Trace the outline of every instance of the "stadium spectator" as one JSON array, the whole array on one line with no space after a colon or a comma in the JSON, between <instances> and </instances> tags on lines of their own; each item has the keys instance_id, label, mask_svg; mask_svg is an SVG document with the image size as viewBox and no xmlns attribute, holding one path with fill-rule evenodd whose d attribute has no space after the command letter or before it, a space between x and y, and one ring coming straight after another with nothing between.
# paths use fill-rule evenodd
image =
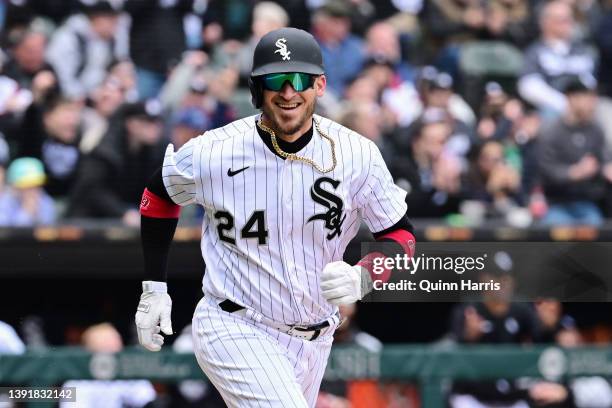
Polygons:
<instances>
[{"instance_id":1,"label":"stadium spectator","mask_svg":"<svg viewBox=\"0 0 612 408\"><path fill-rule=\"evenodd\" d=\"M412 81L414 76L413 67L402 59L402 53L399 33L395 27L389 23L383 21L374 23L368 30L365 37L365 55L369 57L377 57L388 61L393 64L394 71L402 81Z\"/></svg>"},{"instance_id":2,"label":"stadium spectator","mask_svg":"<svg viewBox=\"0 0 612 408\"><path fill-rule=\"evenodd\" d=\"M132 61L128 59L114 60L109 67L108 72L109 76L118 81L121 89L125 96L126 102L135 102L139 100L135 67Z\"/></svg>"},{"instance_id":3,"label":"stadium spectator","mask_svg":"<svg viewBox=\"0 0 612 408\"><path fill-rule=\"evenodd\" d=\"M354 102L345 104L344 109L339 119L339 123L367 138L376 143L384 156L387 149L383 133L384 127L383 119L384 117L379 106L372 102Z\"/></svg>"},{"instance_id":4,"label":"stadium spectator","mask_svg":"<svg viewBox=\"0 0 612 408\"><path fill-rule=\"evenodd\" d=\"M406 200L411 211L411 217L441 217L457 211L461 192L461 165L458 158L445 149L452 130L449 124L447 115L442 112L434 110L428 110L417 122L409 139L409 149L398 151L388 163L390 171L398 185L403 187L408 193Z\"/></svg>"},{"instance_id":5,"label":"stadium spectator","mask_svg":"<svg viewBox=\"0 0 612 408\"><path fill-rule=\"evenodd\" d=\"M148 179L162 158L166 144L163 138L161 107L158 101L150 100L146 102L129 103L120 107L110 122L108 131L101 143L89 154L84 157L81 170L72 193L67 216L78 217L108 218L110 217L121 218L126 225L137 226L140 218L137 208L142 191Z\"/></svg>"},{"instance_id":6,"label":"stadium spectator","mask_svg":"<svg viewBox=\"0 0 612 408\"><path fill-rule=\"evenodd\" d=\"M345 89L345 93L343 99L336 99L335 97L321 98L321 102L317 107L318 111L326 112L329 116L334 117L340 120L347 109L354 105L368 105L377 110L383 115L385 119L378 119L385 122L385 127L390 124L394 124L396 121L391 111L380 105L380 96L378 83L375 78L363 72L348 83Z\"/></svg>"},{"instance_id":7,"label":"stadium spectator","mask_svg":"<svg viewBox=\"0 0 612 408\"><path fill-rule=\"evenodd\" d=\"M36 75L44 71L49 71L53 73L53 68L45 61L45 54L48 42L47 33L43 23L39 20L35 20L27 26L18 26L14 28L6 34L7 40L7 61L2 64L2 73L7 76L15 80L21 88L31 88Z\"/></svg>"},{"instance_id":8,"label":"stadium spectator","mask_svg":"<svg viewBox=\"0 0 612 408\"><path fill-rule=\"evenodd\" d=\"M181 55L186 49L186 37L183 22L184 16L193 10L193 0L154 0L150 1L134 0L125 0L124 9L131 17L131 26L129 36L129 46L131 58L136 66L139 96L143 99L156 98L166 79L171 66L176 64L181 60Z\"/></svg>"},{"instance_id":9,"label":"stadium spectator","mask_svg":"<svg viewBox=\"0 0 612 408\"><path fill-rule=\"evenodd\" d=\"M416 76L416 84L404 81L388 88L382 93L382 103L395 114L397 123L401 127L410 127L418 117L420 117L427 108L440 108L448 112L456 120L457 130L459 134L472 134L470 127L475 123L475 115L467 103L463 100L461 96L453 91L453 81L450 75L439 71L432 66L424 66ZM466 148L471 144L467 143Z\"/></svg>"},{"instance_id":10,"label":"stadium spectator","mask_svg":"<svg viewBox=\"0 0 612 408\"><path fill-rule=\"evenodd\" d=\"M523 109L522 103L517 99L511 98L501 86L499 83L491 81L486 84L484 89L485 93L480 111L480 116L477 127L477 135L479 140L499 140L504 141L512 138L512 132L514 129L515 123L521 116Z\"/></svg>"},{"instance_id":11,"label":"stadium spectator","mask_svg":"<svg viewBox=\"0 0 612 408\"><path fill-rule=\"evenodd\" d=\"M402 125L394 134L394 142L400 149L410 140L412 116L416 114L420 116L427 112L443 112L447 117L448 122L451 127L451 132L448 143L448 150L463 160L474 143L474 134L473 125L475 121L475 116L471 109L460 96L453 91L453 79L449 74L441 72L432 67L428 66L421 71L417 84L418 94L411 93L410 109L400 107L406 106L406 102L402 105L396 103L395 110L405 120L410 119L409 124ZM400 124L405 123L400 120Z\"/></svg>"},{"instance_id":12,"label":"stadium spectator","mask_svg":"<svg viewBox=\"0 0 612 408\"><path fill-rule=\"evenodd\" d=\"M555 343L566 348L575 347L582 343L581 335L577 329L575 320L570 316L563 313L563 305L557 300L549 298L535 302L535 309L541 326L540 342L545 343Z\"/></svg>"},{"instance_id":13,"label":"stadium spectator","mask_svg":"<svg viewBox=\"0 0 612 408\"><path fill-rule=\"evenodd\" d=\"M493 281L499 283L501 290L484 291L481 295L483 299L479 302L459 304L455 307L451 315L451 330L452 336L458 343L479 344L513 344L529 343L540 340L540 328L537 316L533 308L526 304L513 301L515 282L513 274L513 261L508 253L501 251L494 254L492 263L481 274L480 279L483 283Z\"/></svg>"},{"instance_id":14,"label":"stadium spectator","mask_svg":"<svg viewBox=\"0 0 612 408\"><path fill-rule=\"evenodd\" d=\"M382 104L392 111L396 116L394 122L406 127L417 115L416 110L407 108L407 100L417 99L415 87L412 82L414 78L413 67L402 59L399 33L394 26L386 22L377 22L368 29L366 36L366 60L365 67L372 67L373 62L379 65L386 64L391 71L391 75L388 75L384 88L379 91Z\"/></svg>"},{"instance_id":15,"label":"stadium spectator","mask_svg":"<svg viewBox=\"0 0 612 408\"><path fill-rule=\"evenodd\" d=\"M8 59L2 68L2 74L0 78L0 129L8 136L16 135L19 131L24 112L32 102L41 103L48 92L53 89L57 91L58 84L57 79L50 65L45 62L44 53L47 40L46 35L38 24L32 23L28 26L18 26L14 28L7 34L9 46Z\"/></svg>"},{"instance_id":16,"label":"stadium spectator","mask_svg":"<svg viewBox=\"0 0 612 408\"><path fill-rule=\"evenodd\" d=\"M466 178L464 189L465 198L481 202L485 206L486 212L489 216L505 216L518 206L520 201L519 195L521 184L519 171L508 162L505 156L504 145L496 140L490 140L479 146L476 156L476 160L472 164Z\"/></svg>"},{"instance_id":17,"label":"stadium spectator","mask_svg":"<svg viewBox=\"0 0 612 408\"><path fill-rule=\"evenodd\" d=\"M2 64L2 74L0 78L0 129L7 134L14 133L24 112L33 100L40 101L44 94L51 87L57 86L57 81L50 65L46 63L44 57L47 40L47 33L44 26L40 19L36 19L28 24L21 24L13 26L5 35L6 41L6 60Z\"/></svg>"},{"instance_id":18,"label":"stadium spectator","mask_svg":"<svg viewBox=\"0 0 612 408\"><path fill-rule=\"evenodd\" d=\"M563 113L567 106L567 99L561 90L561 86L568 76L583 75L594 75L596 62L593 50L586 43L573 40L575 25L572 9L568 2L561 0L556 0L545 4L542 9L540 19L541 37L528 48L525 54L524 68L518 81L517 86L521 97L538 108L547 117L557 117Z\"/></svg>"},{"instance_id":19,"label":"stadium spectator","mask_svg":"<svg viewBox=\"0 0 612 408\"><path fill-rule=\"evenodd\" d=\"M252 33L240 50L237 57L238 58L239 70L242 84L246 84L251 72L253 55L255 47L261 38L269 32L279 28L286 27L289 23L289 16L283 7L271 1L263 1L256 4L253 10L253 18L251 26Z\"/></svg>"},{"instance_id":20,"label":"stadium spectator","mask_svg":"<svg viewBox=\"0 0 612 408\"><path fill-rule=\"evenodd\" d=\"M109 75L104 82L99 85L92 93L90 97L90 102L92 107L100 117L108 119L112 116L117 109L127 98L126 91L119 78L112 75Z\"/></svg>"},{"instance_id":21,"label":"stadium spectator","mask_svg":"<svg viewBox=\"0 0 612 408\"><path fill-rule=\"evenodd\" d=\"M238 81L238 70L230 66L220 70L212 70L205 63L206 59L205 55L199 52L193 52L186 56L183 61L174 71L161 92L160 99L165 109L175 113L179 110L191 107L200 110L206 115L212 128L222 126L232 121L236 116L236 111L231 103ZM202 132L208 129L201 129Z\"/></svg>"},{"instance_id":22,"label":"stadium spectator","mask_svg":"<svg viewBox=\"0 0 612 408\"><path fill-rule=\"evenodd\" d=\"M417 86L419 94L423 104L423 109L431 107L444 109L449 112L454 119L464 123L468 126L474 125L476 116L473 111L461 96L455 90L455 84L452 76L433 67L429 66L423 68L418 78Z\"/></svg>"},{"instance_id":23,"label":"stadium spectator","mask_svg":"<svg viewBox=\"0 0 612 408\"><path fill-rule=\"evenodd\" d=\"M312 20L312 33L320 44L327 78L327 89L337 96L342 95L346 84L361 71L364 60L364 45L363 40L351 34L351 8L341 0L330 0L315 11Z\"/></svg>"},{"instance_id":24,"label":"stadium spectator","mask_svg":"<svg viewBox=\"0 0 612 408\"><path fill-rule=\"evenodd\" d=\"M119 12L107 1L101 0L89 5L84 5L84 13L75 14L67 19L54 33L47 49L47 59L57 74L62 92L66 95L73 98L84 98L106 78L108 67L114 59L128 58L128 35L125 21L121 22Z\"/></svg>"},{"instance_id":25,"label":"stadium spectator","mask_svg":"<svg viewBox=\"0 0 612 408\"><path fill-rule=\"evenodd\" d=\"M347 85L344 96L345 101L356 103L362 102L367 103L374 103L378 104L379 100L378 86L376 80L370 76L366 75L363 73L355 78Z\"/></svg>"},{"instance_id":26,"label":"stadium spectator","mask_svg":"<svg viewBox=\"0 0 612 408\"><path fill-rule=\"evenodd\" d=\"M192 89L203 90L208 88L204 72L210 73L210 69L209 58L207 54L201 51L189 51L184 54L182 59L172 71L160 92L159 98L165 108L172 111L179 108L183 102L183 100Z\"/></svg>"},{"instance_id":27,"label":"stadium spectator","mask_svg":"<svg viewBox=\"0 0 612 408\"><path fill-rule=\"evenodd\" d=\"M84 408L93 408L101 406L108 408L119 408L128 407L139 408L144 407L156 399L157 394L151 383L147 380L112 380L108 381L98 380L69 380L62 385L66 388L75 386L77 390L77 406ZM81 341L84 348L93 353L119 353L123 348L123 341L118 331L109 323L102 323L88 327L82 334ZM76 405L71 402L60 401L59 408L68 408Z\"/></svg>"},{"instance_id":28,"label":"stadium spectator","mask_svg":"<svg viewBox=\"0 0 612 408\"><path fill-rule=\"evenodd\" d=\"M187 107L176 112L172 119L172 124L171 141L177 150L191 139L203 133L207 130L212 128L210 119L202 109L195 107Z\"/></svg>"},{"instance_id":29,"label":"stadium spectator","mask_svg":"<svg viewBox=\"0 0 612 408\"><path fill-rule=\"evenodd\" d=\"M8 187L0 193L0 226L10 226L27 227L53 224L56 218L54 202L45 192L42 187L46 180L43 165L40 161L34 158L23 157L15 160L9 165L6 173Z\"/></svg>"},{"instance_id":30,"label":"stadium spectator","mask_svg":"<svg viewBox=\"0 0 612 408\"><path fill-rule=\"evenodd\" d=\"M500 141L506 147L510 164L520 172L521 184L519 195L521 204L525 204L528 196L532 194L537 182L536 138L539 132L541 119L537 111L517 98L513 98L496 82L488 82L485 87L485 95L476 132L478 143L490 140Z\"/></svg>"},{"instance_id":31,"label":"stadium spectator","mask_svg":"<svg viewBox=\"0 0 612 408\"><path fill-rule=\"evenodd\" d=\"M91 92L88 101L88 105L83 109L82 116L83 138L80 144L81 153L89 153L98 145L107 131L109 126L109 120L116 111L127 100L127 92L125 92L119 79L110 74L102 83Z\"/></svg>"},{"instance_id":32,"label":"stadium spectator","mask_svg":"<svg viewBox=\"0 0 612 408\"><path fill-rule=\"evenodd\" d=\"M540 132L541 124L541 118L536 110L528 106L524 106L523 112L521 116L515 123L513 130L513 139L515 144L519 147L522 171L521 175L522 183L522 192L523 196L527 195L532 193L537 183L537 137Z\"/></svg>"},{"instance_id":33,"label":"stadium spectator","mask_svg":"<svg viewBox=\"0 0 612 408\"><path fill-rule=\"evenodd\" d=\"M544 192L549 203L549 210L542 222L549 225L572 224L581 224L600 225L603 221L603 216L598 204L604 197L606 182L612 182L612 165L605 155L605 145L603 131L594 121L594 113L597 99L595 78L588 76L570 77L563 87L564 97L567 101L567 109L563 116L540 133L538 161Z\"/></svg>"},{"instance_id":34,"label":"stadium spectator","mask_svg":"<svg viewBox=\"0 0 612 408\"><path fill-rule=\"evenodd\" d=\"M67 196L73 185L79 166L81 155L79 145L82 140L81 119L82 103L54 92L48 92L41 103L33 103L26 111L20 128L12 135L12 139L16 140L18 148L16 154L20 157L35 157L43 162L47 178L46 190L53 198L63 198Z\"/></svg>"},{"instance_id":35,"label":"stadium spectator","mask_svg":"<svg viewBox=\"0 0 612 408\"><path fill-rule=\"evenodd\" d=\"M400 104L405 104L405 100L413 89L412 84L406 81L402 81L394 70L394 64L382 56L371 56L366 59L360 76L369 78L374 92L376 96L375 103L380 106L384 116L382 124L386 133L398 126L398 109Z\"/></svg>"}]
</instances>

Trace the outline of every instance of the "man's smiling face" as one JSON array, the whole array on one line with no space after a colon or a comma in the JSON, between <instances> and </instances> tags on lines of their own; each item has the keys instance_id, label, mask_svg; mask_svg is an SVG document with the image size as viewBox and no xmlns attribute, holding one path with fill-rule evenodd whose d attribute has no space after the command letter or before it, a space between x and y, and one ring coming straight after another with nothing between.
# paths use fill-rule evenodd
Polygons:
<instances>
[{"instance_id":1,"label":"man's smiling face","mask_svg":"<svg viewBox=\"0 0 612 408\"><path fill-rule=\"evenodd\" d=\"M282 136L299 136L309 129L312 117L316 104L316 99L324 94L326 83L326 78L323 74L313 78L313 85L301 92L297 92L290 83L289 80L285 82L279 91L263 90L263 104L262 108L264 116L264 121Z\"/></svg>"}]
</instances>

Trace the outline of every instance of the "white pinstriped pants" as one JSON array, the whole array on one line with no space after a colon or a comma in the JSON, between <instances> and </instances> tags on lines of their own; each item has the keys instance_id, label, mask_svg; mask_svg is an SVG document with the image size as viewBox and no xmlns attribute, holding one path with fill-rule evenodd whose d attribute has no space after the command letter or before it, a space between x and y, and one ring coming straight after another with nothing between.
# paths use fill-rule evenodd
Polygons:
<instances>
[{"instance_id":1,"label":"white pinstriped pants","mask_svg":"<svg viewBox=\"0 0 612 408\"><path fill-rule=\"evenodd\" d=\"M200 366L208 378L218 390L229 407L292 407L299 408L314 407L331 348L333 330L329 329L314 341L302 340L243 317L223 311L207 296L199 302L194 313L192 329L195 355Z\"/></svg>"}]
</instances>

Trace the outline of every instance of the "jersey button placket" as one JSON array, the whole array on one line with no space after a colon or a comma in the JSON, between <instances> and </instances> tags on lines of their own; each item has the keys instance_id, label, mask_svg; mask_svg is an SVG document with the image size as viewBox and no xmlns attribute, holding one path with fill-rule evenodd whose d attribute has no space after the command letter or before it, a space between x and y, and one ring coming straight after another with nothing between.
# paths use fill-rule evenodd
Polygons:
<instances>
[{"instance_id":1,"label":"jersey button placket","mask_svg":"<svg viewBox=\"0 0 612 408\"><path fill-rule=\"evenodd\" d=\"M292 189L293 177L291 169L292 164L290 160L285 160L281 174L281 199L282 223L283 221L282 230L284 236L289 236L291 231L292 219L292 198L291 193Z\"/></svg>"},{"instance_id":2,"label":"jersey button placket","mask_svg":"<svg viewBox=\"0 0 612 408\"><path fill-rule=\"evenodd\" d=\"M291 191L293 180L293 175L291 169L291 160L285 160L283 167L283 175L282 179L283 187L283 210L287 209L291 210ZM291 211L289 211L289 216L291 216ZM287 224L285 221L285 225Z\"/></svg>"},{"instance_id":3,"label":"jersey button placket","mask_svg":"<svg viewBox=\"0 0 612 408\"><path fill-rule=\"evenodd\" d=\"M294 205L301 205L298 203L294 203L294 195L299 197L301 194L301 171L303 171L303 166L301 162L286 160L283 167L282 180L282 200L283 204L282 209L283 235L284 239L282 244L284 253L290 255L292 260L290 265L287 270L289 271L292 287L297 288L303 286L297 273L298 269L294 257L296 252L300 250L297 237L293 237L293 233L298 233L294 224ZM300 290L295 290L291 289L291 295L296 305L301 305L304 300Z\"/></svg>"}]
</instances>

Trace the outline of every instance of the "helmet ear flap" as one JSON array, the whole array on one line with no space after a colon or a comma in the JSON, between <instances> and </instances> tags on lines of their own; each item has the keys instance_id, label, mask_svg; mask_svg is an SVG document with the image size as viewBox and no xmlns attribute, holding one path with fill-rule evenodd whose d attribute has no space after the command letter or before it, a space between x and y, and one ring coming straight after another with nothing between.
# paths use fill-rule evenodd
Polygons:
<instances>
[{"instance_id":1,"label":"helmet ear flap","mask_svg":"<svg viewBox=\"0 0 612 408\"><path fill-rule=\"evenodd\" d=\"M254 107L258 109L262 106L263 102L263 91L261 82L257 78L249 77L248 80L248 84L252 97L251 101Z\"/></svg>"}]
</instances>

